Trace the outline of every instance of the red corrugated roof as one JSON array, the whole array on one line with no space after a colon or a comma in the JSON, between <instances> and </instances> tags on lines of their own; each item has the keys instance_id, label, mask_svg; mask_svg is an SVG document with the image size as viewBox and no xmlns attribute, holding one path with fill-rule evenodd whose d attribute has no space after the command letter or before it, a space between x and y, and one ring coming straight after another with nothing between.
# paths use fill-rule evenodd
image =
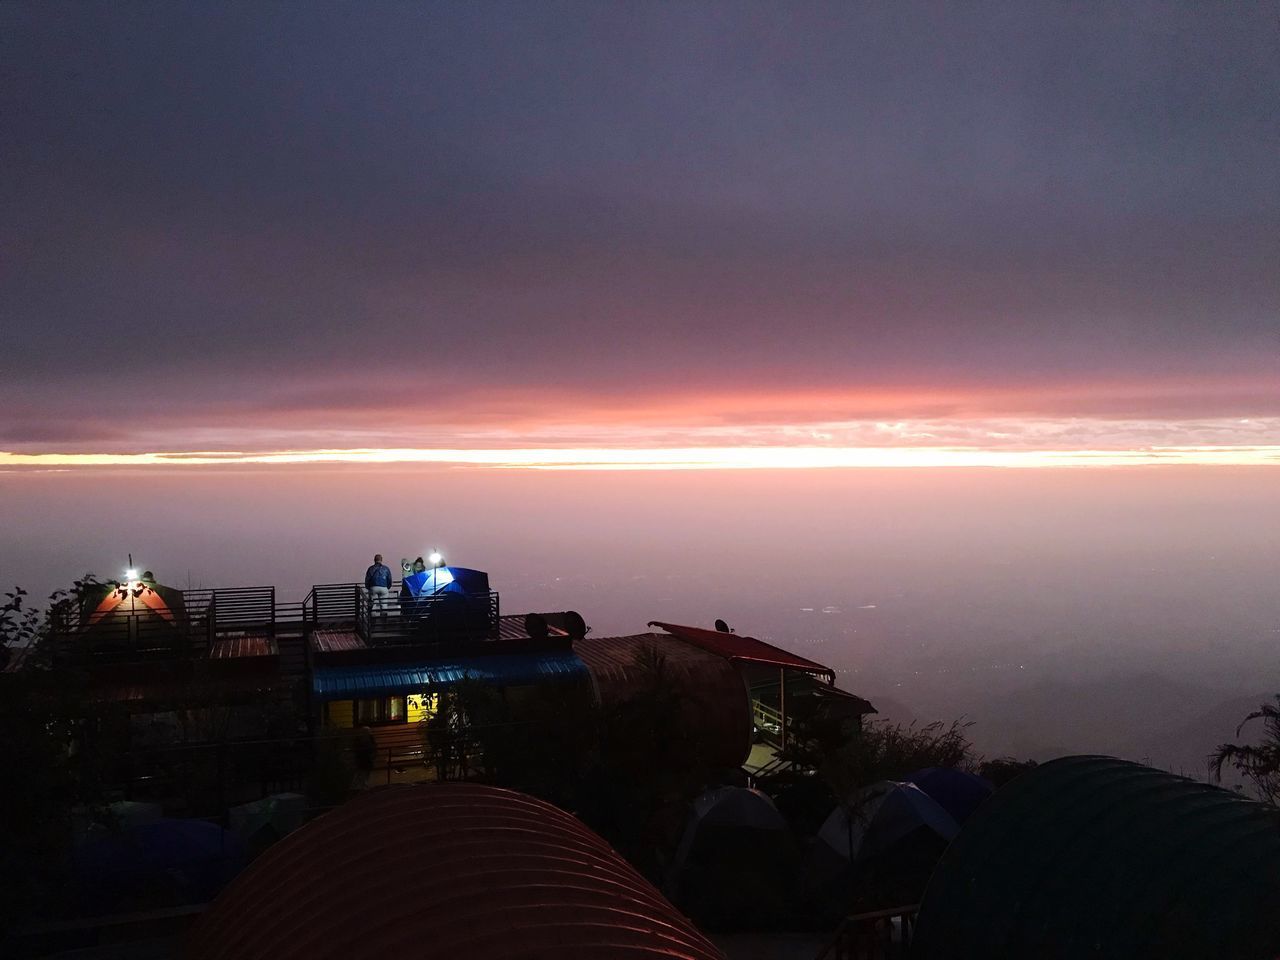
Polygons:
<instances>
[{"instance_id":1,"label":"red corrugated roof","mask_svg":"<svg viewBox=\"0 0 1280 960\"><path fill-rule=\"evenodd\" d=\"M355 631L349 630L318 629L313 631L310 637L312 648L315 652L322 653L366 649L366 645L361 637Z\"/></svg>"},{"instance_id":2,"label":"red corrugated roof","mask_svg":"<svg viewBox=\"0 0 1280 960\"><path fill-rule=\"evenodd\" d=\"M834 679L834 669L787 651L754 637L688 626L652 621L648 626L656 626L679 639L729 659L795 669Z\"/></svg>"},{"instance_id":3,"label":"red corrugated roof","mask_svg":"<svg viewBox=\"0 0 1280 960\"><path fill-rule=\"evenodd\" d=\"M235 659L278 655L278 649L274 640L266 635L247 634L242 636L215 640L209 650L209 659Z\"/></svg>"},{"instance_id":4,"label":"red corrugated roof","mask_svg":"<svg viewBox=\"0 0 1280 960\"><path fill-rule=\"evenodd\" d=\"M306 826L270 848L219 896L190 933L188 956L194 960L286 960L321 957L401 957L482 960L489 958L558 958L724 960L723 955L601 838L567 813L526 795L475 784L452 783L376 788Z\"/></svg>"}]
</instances>

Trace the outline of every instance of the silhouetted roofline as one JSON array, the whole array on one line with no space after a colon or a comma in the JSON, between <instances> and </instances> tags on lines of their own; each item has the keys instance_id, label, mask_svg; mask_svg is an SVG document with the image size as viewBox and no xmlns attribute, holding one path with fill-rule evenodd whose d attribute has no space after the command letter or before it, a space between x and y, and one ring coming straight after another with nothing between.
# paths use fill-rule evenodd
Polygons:
<instances>
[{"instance_id":1,"label":"silhouetted roofline","mask_svg":"<svg viewBox=\"0 0 1280 960\"><path fill-rule=\"evenodd\" d=\"M658 627L674 637L731 660L768 665L797 670L826 678L830 682L834 683L835 672L832 668L792 653L767 642L750 636L651 620L648 625Z\"/></svg>"}]
</instances>

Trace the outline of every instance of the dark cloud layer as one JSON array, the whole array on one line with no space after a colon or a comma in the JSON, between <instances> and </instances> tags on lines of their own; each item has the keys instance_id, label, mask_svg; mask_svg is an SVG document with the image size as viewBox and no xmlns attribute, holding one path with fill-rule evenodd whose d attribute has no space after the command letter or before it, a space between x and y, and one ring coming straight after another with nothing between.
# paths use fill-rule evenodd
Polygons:
<instances>
[{"instance_id":1,"label":"dark cloud layer","mask_svg":"<svg viewBox=\"0 0 1280 960\"><path fill-rule=\"evenodd\" d=\"M2 319L9 347L0 357L1 432L10 442L93 445L114 435L104 403L165 426L293 417L307 429L344 404L384 416L400 397L464 422L487 391L519 397L521 410L616 394L640 410L696 383L709 392L828 390L1058 390L1129 381L1123 414L1160 414L1173 390L1192 414L1274 413L1280 398L1280 40L1275 7L1132 3L1107 7L1006 4L961 7L740 4L9 5L0 8L3 42Z\"/></svg>"}]
</instances>

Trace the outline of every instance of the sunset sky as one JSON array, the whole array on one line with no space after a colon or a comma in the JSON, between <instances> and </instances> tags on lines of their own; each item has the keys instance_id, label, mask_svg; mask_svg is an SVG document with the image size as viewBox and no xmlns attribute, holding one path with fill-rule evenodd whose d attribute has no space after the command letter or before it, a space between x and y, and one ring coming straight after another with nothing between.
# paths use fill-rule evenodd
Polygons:
<instances>
[{"instance_id":1,"label":"sunset sky","mask_svg":"<svg viewBox=\"0 0 1280 960\"><path fill-rule=\"evenodd\" d=\"M2 150L0 467L126 462L119 455L221 452L330 458L529 463L719 466L983 465L1144 460L1280 463L1280 27L1270 4L962 5L449 3L365 5L9 4L0 7Z\"/></svg>"},{"instance_id":2,"label":"sunset sky","mask_svg":"<svg viewBox=\"0 0 1280 960\"><path fill-rule=\"evenodd\" d=\"M275 584L280 602L299 602L313 584L358 581L375 552L394 561L439 549L450 563L487 570L507 612L578 609L598 636L640 632L650 620L733 626L834 666L842 682L894 720L971 719L980 749L1033 757L1096 751L1193 766L1278 684L1280 529L1280 22L1275 3L590 2L8 2L0 13L0 593L18 583L40 598L86 571L118 577L132 562L181 587ZM1197 727L1209 741L1173 736L1200 710L1225 719ZM1151 723L1151 736L1116 726L1114 705Z\"/></svg>"}]
</instances>

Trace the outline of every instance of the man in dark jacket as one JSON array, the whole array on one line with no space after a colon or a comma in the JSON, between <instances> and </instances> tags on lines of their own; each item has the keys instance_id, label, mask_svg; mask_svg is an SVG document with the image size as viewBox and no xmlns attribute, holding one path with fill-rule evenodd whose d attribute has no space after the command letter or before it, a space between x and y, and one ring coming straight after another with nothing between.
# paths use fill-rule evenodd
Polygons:
<instances>
[{"instance_id":1,"label":"man in dark jacket","mask_svg":"<svg viewBox=\"0 0 1280 960\"><path fill-rule=\"evenodd\" d=\"M372 599L372 609L385 618L390 602L390 591L393 581L393 576L390 568L385 565L381 554L376 554L372 565L367 569L364 583Z\"/></svg>"}]
</instances>

